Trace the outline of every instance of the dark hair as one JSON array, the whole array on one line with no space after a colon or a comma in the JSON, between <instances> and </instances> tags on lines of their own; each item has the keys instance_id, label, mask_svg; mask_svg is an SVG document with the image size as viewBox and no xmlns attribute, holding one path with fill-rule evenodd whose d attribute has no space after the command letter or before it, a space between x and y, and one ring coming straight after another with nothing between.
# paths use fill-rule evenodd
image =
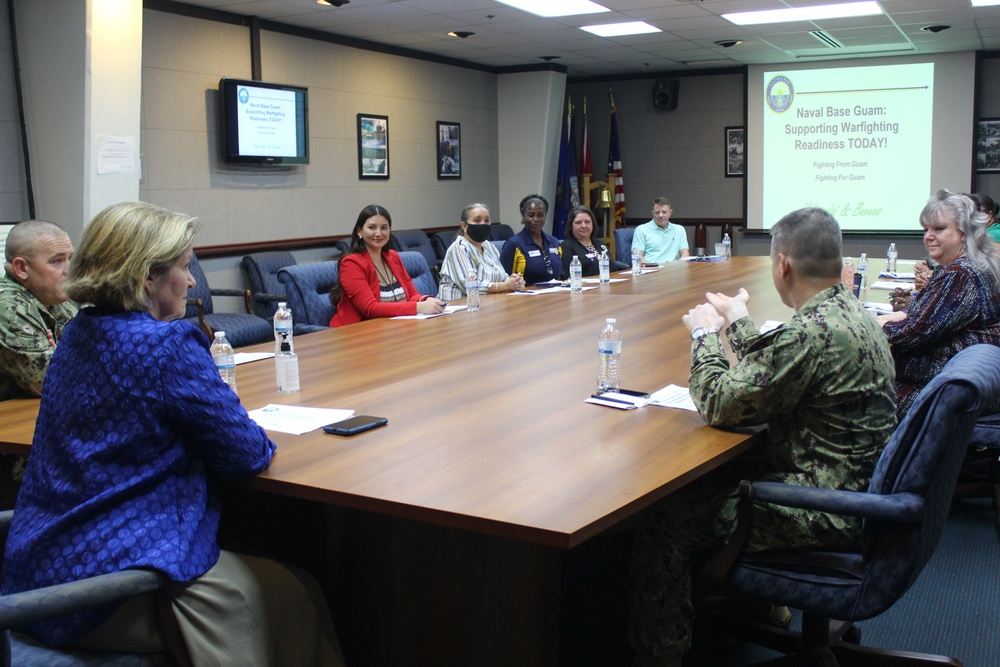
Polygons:
<instances>
[{"instance_id":1,"label":"dark hair","mask_svg":"<svg viewBox=\"0 0 1000 667\"><path fill-rule=\"evenodd\" d=\"M582 205L577 205L568 212L566 220L566 224L569 235L575 237L572 232L572 224L576 217L581 213L586 213L589 217L592 223L591 239L593 242L593 235L596 231L597 223L596 218L592 210L586 206Z\"/></svg>"},{"instance_id":2,"label":"dark hair","mask_svg":"<svg viewBox=\"0 0 1000 667\"><path fill-rule=\"evenodd\" d=\"M803 277L827 279L840 277L843 265L842 254L842 236L838 223L830 213L820 208L803 208L787 214L772 227L772 257L780 252L788 256L795 271Z\"/></svg>"},{"instance_id":3,"label":"dark hair","mask_svg":"<svg viewBox=\"0 0 1000 667\"><path fill-rule=\"evenodd\" d=\"M968 195L943 189L929 198L920 215L921 226L931 224L941 215L953 221L957 230L965 235L964 248L969 260L980 269L989 273L996 284L1000 286L1000 257L986 233L987 214L981 211L982 203L982 195Z\"/></svg>"},{"instance_id":4,"label":"dark hair","mask_svg":"<svg viewBox=\"0 0 1000 667\"><path fill-rule=\"evenodd\" d=\"M520 201L519 208L522 216L525 215L527 207L531 202L536 201L542 205L546 213L549 209L549 205L546 199L541 194L529 194Z\"/></svg>"},{"instance_id":5,"label":"dark hair","mask_svg":"<svg viewBox=\"0 0 1000 667\"><path fill-rule=\"evenodd\" d=\"M661 206L665 205L667 206L671 206L669 199L663 196L654 198L653 202L653 206L659 205Z\"/></svg>"},{"instance_id":6,"label":"dark hair","mask_svg":"<svg viewBox=\"0 0 1000 667\"><path fill-rule=\"evenodd\" d=\"M388 211L380 205L371 204L362 209L353 228L349 247L344 256L351 254L358 254L366 251L366 243L359 233L367 221L374 216L381 216L386 218L391 231L392 220ZM330 290L330 301L335 309L340 302L342 297L342 289L339 279ZM390 245L386 243L382 250L383 255L387 253ZM339 276L339 265L342 257L337 260L338 278Z\"/></svg>"},{"instance_id":7,"label":"dark hair","mask_svg":"<svg viewBox=\"0 0 1000 667\"><path fill-rule=\"evenodd\" d=\"M992 214L995 217L1000 211L1000 207L989 195L974 193L968 195L976 204L977 208L988 216Z\"/></svg>"}]
</instances>

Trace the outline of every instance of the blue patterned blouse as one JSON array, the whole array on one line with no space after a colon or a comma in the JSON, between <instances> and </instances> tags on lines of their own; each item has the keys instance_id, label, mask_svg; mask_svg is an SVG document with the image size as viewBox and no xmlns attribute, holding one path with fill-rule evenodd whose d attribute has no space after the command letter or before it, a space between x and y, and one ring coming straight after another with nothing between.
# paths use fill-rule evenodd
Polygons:
<instances>
[{"instance_id":1,"label":"blue patterned blouse","mask_svg":"<svg viewBox=\"0 0 1000 667\"><path fill-rule=\"evenodd\" d=\"M218 560L217 532L220 506L216 480L249 477L267 468L275 447L261 427L254 423L214 366L204 334L186 321L162 322L145 313L104 311L87 307L67 326L47 371L31 453L6 548L3 572L3 593L11 593L137 567L156 569L176 581L190 581L205 573ZM100 624L114 608L76 614L58 622L35 625L32 634L55 646L77 638Z\"/></svg>"}]
</instances>

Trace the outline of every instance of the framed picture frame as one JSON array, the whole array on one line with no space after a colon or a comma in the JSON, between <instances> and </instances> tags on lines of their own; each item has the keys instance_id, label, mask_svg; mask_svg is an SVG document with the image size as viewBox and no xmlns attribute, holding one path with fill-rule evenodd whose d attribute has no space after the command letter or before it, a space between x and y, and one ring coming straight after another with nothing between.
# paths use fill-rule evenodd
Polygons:
<instances>
[{"instance_id":1,"label":"framed picture frame","mask_svg":"<svg viewBox=\"0 0 1000 667\"><path fill-rule=\"evenodd\" d=\"M745 156L744 151L745 146L744 135L744 127L740 126L730 126L725 128L725 177L742 177L744 174L744 160Z\"/></svg>"},{"instance_id":2,"label":"framed picture frame","mask_svg":"<svg viewBox=\"0 0 1000 667\"><path fill-rule=\"evenodd\" d=\"M460 123L444 121L436 121L437 158L436 167L438 180L461 179L461 132Z\"/></svg>"},{"instance_id":3,"label":"framed picture frame","mask_svg":"<svg viewBox=\"0 0 1000 667\"><path fill-rule=\"evenodd\" d=\"M976 171L980 173L1000 172L1000 118L985 118L977 120L976 150Z\"/></svg>"},{"instance_id":4,"label":"framed picture frame","mask_svg":"<svg viewBox=\"0 0 1000 667\"><path fill-rule=\"evenodd\" d=\"M390 176L389 161L389 131L388 116L358 113L357 118L358 158L359 179L377 179L388 180Z\"/></svg>"}]
</instances>

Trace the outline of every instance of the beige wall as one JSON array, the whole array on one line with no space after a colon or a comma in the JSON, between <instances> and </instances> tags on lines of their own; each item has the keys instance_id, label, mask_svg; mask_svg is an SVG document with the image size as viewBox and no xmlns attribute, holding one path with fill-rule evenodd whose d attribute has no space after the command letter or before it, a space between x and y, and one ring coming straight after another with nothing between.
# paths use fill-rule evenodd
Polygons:
<instances>
[{"instance_id":1,"label":"beige wall","mask_svg":"<svg viewBox=\"0 0 1000 667\"><path fill-rule=\"evenodd\" d=\"M261 33L262 79L309 87L310 165L288 168L255 168L222 164L219 155L217 88L220 77L250 78L249 34L246 28L148 10L144 13L142 123L143 177L140 186L141 199L202 217L203 225L196 246L349 233L359 210L371 202L388 208L398 229L457 224L461 208L471 201L498 201L497 98L496 74L403 58L270 32ZM390 180L364 182L358 179L356 117L359 112L389 116ZM436 120L462 123L462 179L438 182L436 178Z\"/></svg>"}]
</instances>

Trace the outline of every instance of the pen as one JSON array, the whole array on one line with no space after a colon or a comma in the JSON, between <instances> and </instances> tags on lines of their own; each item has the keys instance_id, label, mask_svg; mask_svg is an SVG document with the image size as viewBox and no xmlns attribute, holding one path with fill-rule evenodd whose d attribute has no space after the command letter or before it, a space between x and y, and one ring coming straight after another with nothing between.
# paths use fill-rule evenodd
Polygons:
<instances>
[{"instance_id":1,"label":"pen","mask_svg":"<svg viewBox=\"0 0 1000 667\"><path fill-rule=\"evenodd\" d=\"M599 394L595 394L590 397L605 401L627 405L634 406L635 404L629 401L608 397Z\"/></svg>"}]
</instances>

